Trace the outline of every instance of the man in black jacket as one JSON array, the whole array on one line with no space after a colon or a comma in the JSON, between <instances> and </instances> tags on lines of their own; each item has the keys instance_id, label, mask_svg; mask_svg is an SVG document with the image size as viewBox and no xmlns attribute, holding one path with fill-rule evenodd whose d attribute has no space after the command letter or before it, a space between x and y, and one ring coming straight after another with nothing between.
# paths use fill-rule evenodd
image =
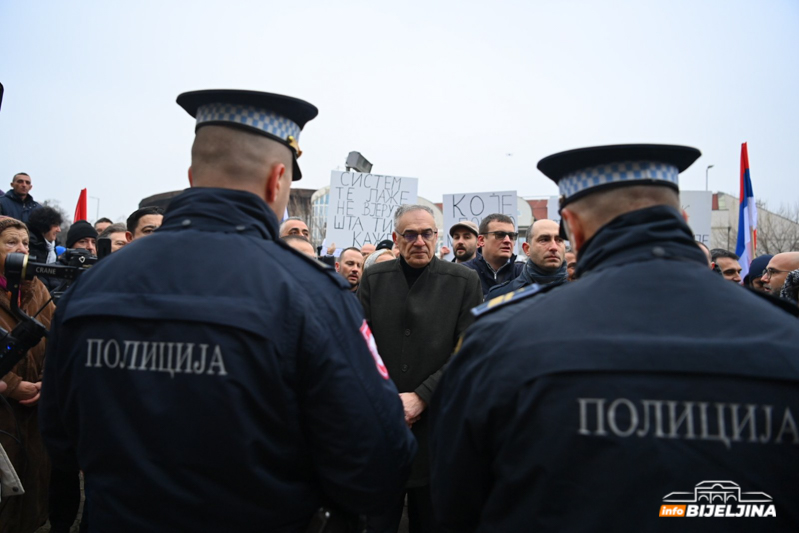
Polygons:
<instances>
[{"instance_id":1,"label":"man in black jacket","mask_svg":"<svg viewBox=\"0 0 799 533\"><path fill-rule=\"evenodd\" d=\"M440 382L431 407L432 494L442 532L601 531L758 531L795 531L799 526L799 484L784 469L799 463L799 363L797 318L763 297L728 282L711 271L680 211L677 178L700 154L695 148L636 144L575 150L544 158L538 168L559 184L563 221L578 257L578 282L514 293L509 302L484 304ZM708 309L737 309L739 314L708 312ZM666 517L683 517L676 525Z\"/></svg>"},{"instance_id":2,"label":"man in black jacket","mask_svg":"<svg viewBox=\"0 0 799 533\"><path fill-rule=\"evenodd\" d=\"M432 211L428 207L417 205L402 205L395 211L393 238L401 253L398 260L374 264L364 271L358 292L359 297L392 381L397 385L405 412L405 419L419 442L419 452L414 462L407 486L410 533L426 533L434 531L433 512L430 501L428 441L429 425L427 407L458 338L472 321L470 310L481 302L482 296L477 274L473 271L435 257L436 227ZM370 524L376 533L396 533L402 512L404 497L399 495L382 514L370 518Z\"/></svg>"}]
</instances>

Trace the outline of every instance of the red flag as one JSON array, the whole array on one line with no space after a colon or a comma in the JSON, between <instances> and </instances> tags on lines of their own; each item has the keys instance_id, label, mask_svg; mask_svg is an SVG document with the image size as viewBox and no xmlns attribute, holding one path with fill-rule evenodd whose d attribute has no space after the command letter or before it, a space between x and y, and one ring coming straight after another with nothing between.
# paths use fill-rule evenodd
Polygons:
<instances>
[{"instance_id":1,"label":"red flag","mask_svg":"<svg viewBox=\"0 0 799 533\"><path fill-rule=\"evenodd\" d=\"M78 202L76 208L73 220L73 223L82 220L87 220L87 189L85 188L81 190Z\"/></svg>"}]
</instances>

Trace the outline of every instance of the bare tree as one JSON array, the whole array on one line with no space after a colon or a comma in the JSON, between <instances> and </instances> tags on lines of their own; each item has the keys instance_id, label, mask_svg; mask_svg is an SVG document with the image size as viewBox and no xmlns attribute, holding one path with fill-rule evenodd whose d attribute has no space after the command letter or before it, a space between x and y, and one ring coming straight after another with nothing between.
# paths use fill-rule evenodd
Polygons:
<instances>
[{"instance_id":1,"label":"bare tree","mask_svg":"<svg viewBox=\"0 0 799 533\"><path fill-rule=\"evenodd\" d=\"M791 251L799 251L799 201L790 206L782 205L776 212L768 211L766 202L758 202L757 255L768 254L774 254Z\"/></svg>"},{"instance_id":2,"label":"bare tree","mask_svg":"<svg viewBox=\"0 0 799 533\"><path fill-rule=\"evenodd\" d=\"M777 211L770 211L766 202L757 201L758 212L757 245L756 255L775 254L790 251L799 251L799 202L789 205L781 205ZM721 207L722 200L720 192L720 208L718 213L725 213L722 217L715 218L712 230L712 242L714 247L719 247L735 252L738 234L738 199L729 195L724 195L724 205Z\"/></svg>"}]
</instances>

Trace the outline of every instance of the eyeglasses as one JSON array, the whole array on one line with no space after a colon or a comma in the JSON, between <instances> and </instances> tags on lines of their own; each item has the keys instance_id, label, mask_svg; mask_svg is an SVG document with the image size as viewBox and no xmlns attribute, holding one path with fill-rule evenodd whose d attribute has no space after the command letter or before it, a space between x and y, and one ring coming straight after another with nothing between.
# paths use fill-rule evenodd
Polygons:
<instances>
[{"instance_id":1,"label":"eyeglasses","mask_svg":"<svg viewBox=\"0 0 799 533\"><path fill-rule=\"evenodd\" d=\"M406 231L400 235L409 243L415 243L420 235L424 241L431 241L438 232L431 230L427 230L421 233L412 231Z\"/></svg>"},{"instance_id":2,"label":"eyeglasses","mask_svg":"<svg viewBox=\"0 0 799 533\"><path fill-rule=\"evenodd\" d=\"M492 231L494 232L486 232L481 235L493 235L496 239L501 241L508 237L509 237L511 241L515 241L520 233L517 232Z\"/></svg>"},{"instance_id":3,"label":"eyeglasses","mask_svg":"<svg viewBox=\"0 0 799 533\"><path fill-rule=\"evenodd\" d=\"M762 272L761 277L764 277L768 275L770 277L778 273L786 273L791 271L781 270L780 270L769 267L770 268L767 268Z\"/></svg>"}]
</instances>

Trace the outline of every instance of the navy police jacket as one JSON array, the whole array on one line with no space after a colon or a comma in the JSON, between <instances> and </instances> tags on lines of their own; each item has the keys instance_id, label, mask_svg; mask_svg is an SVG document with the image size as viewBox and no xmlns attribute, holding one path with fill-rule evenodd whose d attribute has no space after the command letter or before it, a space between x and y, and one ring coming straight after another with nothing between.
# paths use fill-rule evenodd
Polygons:
<instances>
[{"instance_id":1,"label":"navy police jacket","mask_svg":"<svg viewBox=\"0 0 799 533\"><path fill-rule=\"evenodd\" d=\"M260 198L242 191L196 187L172 199L161 229L97 263L72 286L60 303L49 342L40 410L42 432L56 467L78 464L85 474L92 532L304 531L311 516L322 503L332 503L349 512L366 514L378 511L401 492L417 445L404 423L403 407L374 346L374 340L348 285L336 273L279 242L276 216Z\"/></svg>"},{"instance_id":2,"label":"navy police jacket","mask_svg":"<svg viewBox=\"0 0 799 533\"><path fill-rule=\"evenodd\" d=\"M713 273L677 211L662 205L622 215L604 227L580 250L577 282L512 294L507 303L485 303L442 378L431 403L431 492L442 532L595 531L796 531L799 527L799 428L799 323L795 317Z\"/></svg>"}]
</instances>

